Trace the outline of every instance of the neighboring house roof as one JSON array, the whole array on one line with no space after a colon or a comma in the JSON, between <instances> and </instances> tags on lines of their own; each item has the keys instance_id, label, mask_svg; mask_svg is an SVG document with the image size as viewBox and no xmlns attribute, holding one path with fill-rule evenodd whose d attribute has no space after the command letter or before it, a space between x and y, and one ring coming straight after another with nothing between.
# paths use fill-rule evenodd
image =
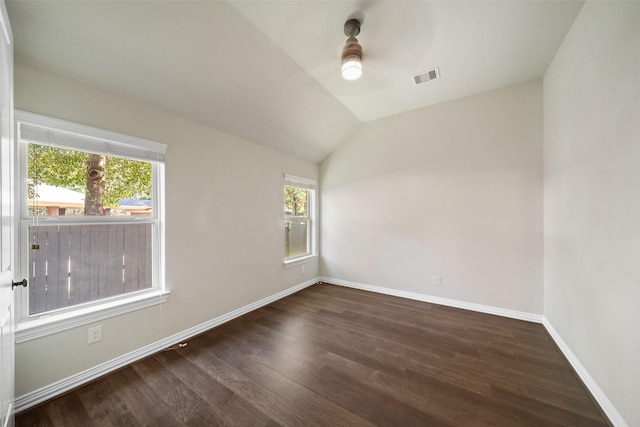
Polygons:
<instances>
[{"instance_id":1,"label":"neighboring house roof","mask_svg":"<svg viewBox=\"0 0 640 427\"><path fill-rule=\"evenodd\" d=\"M34 200L30 199L28 201L28 206L31 207L35 206L36 204L43 207L50 206L80 208L84 208L85 193L75 191L65 188L52 186L44 184L39 184L34 189L38 197Z\"/></svg>"},{"instance_id":2,"label":"neighboring house roof","mask_svg":"<svg viewBox=\"0 0 640 427\"><path fill-rule=\"evenodd\" d=\"M53 186L45 184L39 184L34 190L38 196L36 200L28 199L28 206L33 208L36 204L42 208L52 206L63 208L84 208L85 193L72 190L66 188ZM119 202L119 208L126 211L147 211L152 209L152 200L122 199Z\"/></svg>"},{"instance_id":3,"label":"neighboring house roof","mask_svg":"<svg viewBox=\"0 0 640 427\"><path fill-rule=\"evenodd\" d=\"M152 201L150 200L127 199L121 199L118 204L122 207L130 207L143 208L147 208L151 209L152 207Z\"/></svg>"},{"instance_id":4,"label":"neighboring house roof","mask_svg":"<svg viewBox=\"0 0 640 427\"><path fill-rule=\"evenodd\" d=\"M152 208L152 200L125 199L121 199L119 202L119 209L128 212L132 215L150 215Z\"/></svg>"}]
</instances>

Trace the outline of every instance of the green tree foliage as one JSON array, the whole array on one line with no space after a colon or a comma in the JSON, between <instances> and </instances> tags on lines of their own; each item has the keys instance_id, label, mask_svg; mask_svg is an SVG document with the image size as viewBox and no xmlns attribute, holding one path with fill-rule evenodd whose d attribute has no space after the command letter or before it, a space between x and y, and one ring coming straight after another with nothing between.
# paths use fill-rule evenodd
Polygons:
<instances>
[{"instance_id":1,"label":"green tree foliage","mask_svg":"<svg viewBox=\"0 0 640 427\"><path fill-rule=\"evenodd\" d=\"M28 153L28 178L29 184L28 193L30 198L34 197L35 185L42 184L65 188L85 193L86 187L86 165L89 153L54 147L29 144ZM106 156L105 168L106 182L104 201L104 207L117 207L119 200L128 198L151 199L152 179L152 169L150 163L115 157Z\"/></svg>"},{"instance_id":2,"label":"green tree foliage","mask_svg":"<svg viewBox=\"0 0 640 427\"><path fill-rule=\"evenodd\" d=\"M105 206L117 206L119 200L127 198L144 199L150 199L152 188L152 169L150 163L115 157L107 157L106 166L106 175Z\"/></svg>"},{"instance_id":3,"label":"green tree foliage","mask_svg":"<svg viewBox=\"0 0 640 427\"><path fill-rule=\"evenodd\" d=\"M308 195L309 191L305 189L294 187L286 186L284 187L285 207L285 211L290 212L292 216L308 216Z\"/></svg>"}]
</instances>

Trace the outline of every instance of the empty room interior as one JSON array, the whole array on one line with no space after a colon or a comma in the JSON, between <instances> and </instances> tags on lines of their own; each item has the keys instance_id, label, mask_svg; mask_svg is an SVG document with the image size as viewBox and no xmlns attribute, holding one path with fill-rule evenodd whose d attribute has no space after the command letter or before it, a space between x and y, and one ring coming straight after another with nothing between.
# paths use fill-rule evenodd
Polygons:
<instances>
[{"instance_id":1,"label":"empty room interior","mask_svg":"<svg viewBox=\"0 0 640 427\"><path fill-rule=\"evenodd\" d=\"M640 426L640 1L31 1L4 0L12 32L15 126L16 275L30 282L15 289L15 425L506 425ZM126 158L121 169L138 180L117 188L107 159L105 197L97 214L88 214L92 161L86 160L86 189L72 183L70 171L50 177L56 153L73 151L97 158ZM63 296L53 302L54 277L64 277ZM101 285L109 280L123 286L117 292Z\"/></svg>"}]
</instances>

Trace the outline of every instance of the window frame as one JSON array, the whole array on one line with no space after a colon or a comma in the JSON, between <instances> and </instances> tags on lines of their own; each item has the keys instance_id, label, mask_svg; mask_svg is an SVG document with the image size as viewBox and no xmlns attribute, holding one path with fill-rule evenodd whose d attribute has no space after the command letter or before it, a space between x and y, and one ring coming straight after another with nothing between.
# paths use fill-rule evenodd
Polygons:
<instances>
[{"instance_id":1,"label":"window frame","mask_svg":"<svg viewBox=\"0 0 640 427\"><path fill-rule=\"evenodd\" d=\"M309 219L310 224L308 232L310 242L308 242L309 248L309 252L303 255L294 257L284 258L283 264L284 268L289 268L312 261L317 258L317 231L318 227L317 210L318 185L316 180L288 174L285 173L282 189L287 186L305 189L309 191L308 203ZM284 211L284 190L283 192L283 201L282 205L283 211L283 230L286 217ZM284 247L283 252L284 255Z\"/></svg>"},{"instance_id":2,"label":"window frame","mask_svg":"<svg viewBox=\"0 0 640 427\"><path fill-rule=\"evenodd\" d=\"M32 315L29 314L29 287L20 289L16 294L16 342L22 342L165 302L169 294L165 286L164 258L165 254L164 211L164 156L167 146L156 142L24 111L15 110L16 158L16 209L18 245L18 260L17 271L19 277L27 277L29 273L29 236L28 229L35 217L29 216L27 198L27 153L29 144L39 142L21 138L21 125L57 131L85 140L86 146L79 145L70 148L75 150L129 158L136 160L150 162L152 166L152 217L113 217L109 216L75 217L38 217L39 224L60 225L152 223L152 287L142 290L83 303L68 307ZM106 152L91 144L105 146L114 146L118 149L131 149L132 155Z\"/></svg>"}]
</instances>

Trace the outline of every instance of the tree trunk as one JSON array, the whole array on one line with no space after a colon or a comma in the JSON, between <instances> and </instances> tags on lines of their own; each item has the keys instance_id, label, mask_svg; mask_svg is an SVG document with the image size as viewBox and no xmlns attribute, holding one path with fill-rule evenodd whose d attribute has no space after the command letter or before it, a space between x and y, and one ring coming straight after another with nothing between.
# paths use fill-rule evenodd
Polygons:
<instances>
[{"instance_id":1,"label":"tree trunk","mask_svg":"<svg viewBox=\"0 0 640 427\"><path fill-rule=\"evenodd\" d=\"M103 200L105 189L106 180L105 173L105 156L96 154L90 154L87 161L86 190L84 211L85 215L103 215Z\"/></svg>"}]
</instances>

